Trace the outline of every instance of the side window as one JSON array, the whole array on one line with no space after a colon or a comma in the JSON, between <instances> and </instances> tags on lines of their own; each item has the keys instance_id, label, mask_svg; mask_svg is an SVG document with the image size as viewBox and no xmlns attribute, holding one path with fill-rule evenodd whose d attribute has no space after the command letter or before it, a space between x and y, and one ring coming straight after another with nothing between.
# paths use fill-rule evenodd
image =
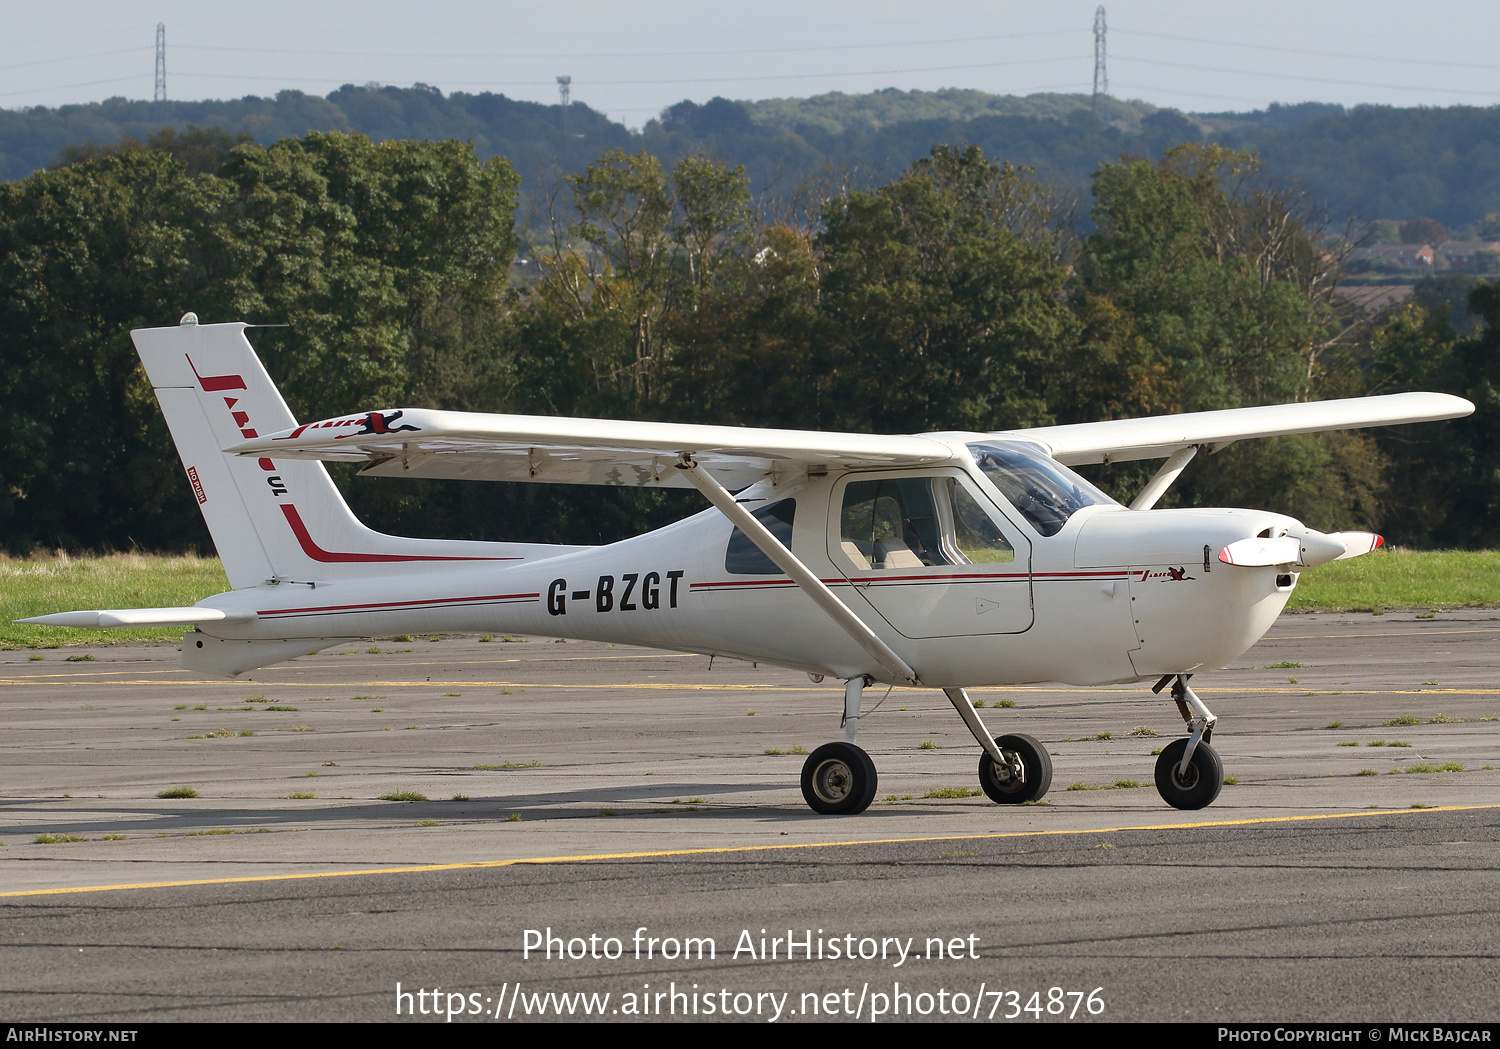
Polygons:
<instances>
[{"instance_id":1,"label":"side window","mask_svg":"<svg viewBox=\"0 0 1500 1049\"><path fill-rule=\"evenodd\" d=\"M954 524L954 543L962 559L972 564L1003 563L1015 561L1015 551L994 520L954 478L946 478L939 482L946 486Z\"/></svg>"},{"instance_id":2,"label":"side window","mask_svg":"<svg viewBox=\"0 0 1500 1049\"><path fill-rule=\"evenodd\" d=\"M725 569L729 574L777 574L782 571L739 529L735 527L726 550ZM753 512L753 516L773 534L777 540L790 549L796 503L795 499L783 499Z\"/></svg>"},{"instance_id":3,"label":"side window","mask_svg":"<svg viewBox=\"0 0 1500 1049\"><path fill-rule=\"evenodd\" d=\"M993 563L1014 561L1014 550L995 521L955 477L912 477L851 482L845 486L840 518L840 542L843 553L858 566L871 570L913 569L929 566Z\"/></svg>"}]
</instances>

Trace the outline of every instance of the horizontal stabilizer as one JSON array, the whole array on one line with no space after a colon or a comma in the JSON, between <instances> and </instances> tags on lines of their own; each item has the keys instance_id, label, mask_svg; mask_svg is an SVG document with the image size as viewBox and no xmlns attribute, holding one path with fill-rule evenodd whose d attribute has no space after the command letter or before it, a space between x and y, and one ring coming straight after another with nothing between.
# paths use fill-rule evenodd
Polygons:
<instances>
[{"instance_id":1,"label":"horizontal stabilizer","mask_svg":"<svg viewBox=\"0 0 1500 1049\"><path fill-rule=\"evenodd\" d=\"M179 626L221 621L230 618L220 609L193 607L172 607L102 610L72 611L17 620L14 622L21 623L82 628L102 628Z\"/></svg>"}]
</instances>

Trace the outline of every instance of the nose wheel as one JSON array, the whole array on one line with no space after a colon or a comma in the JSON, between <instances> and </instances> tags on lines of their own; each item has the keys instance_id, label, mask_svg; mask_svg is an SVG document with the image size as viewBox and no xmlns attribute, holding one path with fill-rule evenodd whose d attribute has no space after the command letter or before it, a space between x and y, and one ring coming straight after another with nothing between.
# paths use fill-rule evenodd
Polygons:
<instances>
[{"instance_id":1,"label":"nose wheel","mask_svg":"<svg viewBox=\"0 0 1500 1049\"><path fill-rule=\"evenodd\" d=\"M1167 745L1158 758L1155 769L1155 782L1160 795L1170 805L1181 810L1194 810L1206 807L1216 799L1223 785L1224 776L1222 760L1209 744L1200 742L1194 750L1185 770L1181 766L1189 742L1188 738L1179 738Z\"/></svg>"}]
</instances>

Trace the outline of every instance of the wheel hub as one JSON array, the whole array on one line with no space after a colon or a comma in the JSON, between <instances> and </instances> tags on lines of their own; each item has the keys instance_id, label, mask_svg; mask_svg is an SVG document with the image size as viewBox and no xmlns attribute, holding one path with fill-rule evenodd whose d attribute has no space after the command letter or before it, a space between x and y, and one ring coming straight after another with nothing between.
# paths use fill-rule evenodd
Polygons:
<instances>
[{"instance_id":1,"label":"wheel hub","mask_svg":"<svg viewBox=\"0 0 1500 1049\"><path fill-rule=\"evenodd\" d=\"M820 798L831 803L840 801L848 795L853 786L853 775L848 765L841 761L827 761L819 766L813 777L813 788Z\"/></svg>"}]
</instances>

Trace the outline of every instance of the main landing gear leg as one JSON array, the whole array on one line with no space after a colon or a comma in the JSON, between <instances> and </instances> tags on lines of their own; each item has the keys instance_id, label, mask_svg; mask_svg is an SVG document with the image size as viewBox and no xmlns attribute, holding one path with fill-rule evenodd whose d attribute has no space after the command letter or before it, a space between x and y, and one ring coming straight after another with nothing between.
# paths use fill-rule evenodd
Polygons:
<instances>
[{"instance_id":1,"label":"main landing gear leg","mask_svg":"<svg viewBox=\"0 0 1500 1049\"><path fill-rule=\"evenodd\" d=\"M1157 694L1171 681L1171 694L1189 730L1187 738L1175 740L1164 748L1156 763L1155 778L1159 793L1168 804L1180 809L1191 810L1205 807L1214 801L1222 788L1224 778L1222 761L1210 745L1213 729L1217 719L1187 683L1190 675L1165 675L1152 689Z\"/></svg>"},{"instance_id":2,"label":"main landing gear leg","mask_svg":"<svg viewBox=\"0 0 1500 1049\"><path fill-rule=\"evenodd\" d=\"M1049 789L1052 771L1050 757L1044 746L1034 738L1023 734L1012 734L991 738L964 688L947 688L944 692L983 749L979 767L979 776L982 787L989 798L999 804L1016 804L1040 799Z\"/></svg>"},{"instance_id":3,"label":"main landing gear leg","mask_svg":"<svg viewBox=\"0 0 1500 1049\"><path fill-rule=\"evenodd\" d=\"M845 741L830 743L818 748L809 756L802 770L801 783L804 799L814 811L823 814L859 814L873 802L879 784L876 768L866 752L855 745L863 692L870 679L860 676L849 680L846 685L843 721Z\"/></svg>"}]
</instances>

